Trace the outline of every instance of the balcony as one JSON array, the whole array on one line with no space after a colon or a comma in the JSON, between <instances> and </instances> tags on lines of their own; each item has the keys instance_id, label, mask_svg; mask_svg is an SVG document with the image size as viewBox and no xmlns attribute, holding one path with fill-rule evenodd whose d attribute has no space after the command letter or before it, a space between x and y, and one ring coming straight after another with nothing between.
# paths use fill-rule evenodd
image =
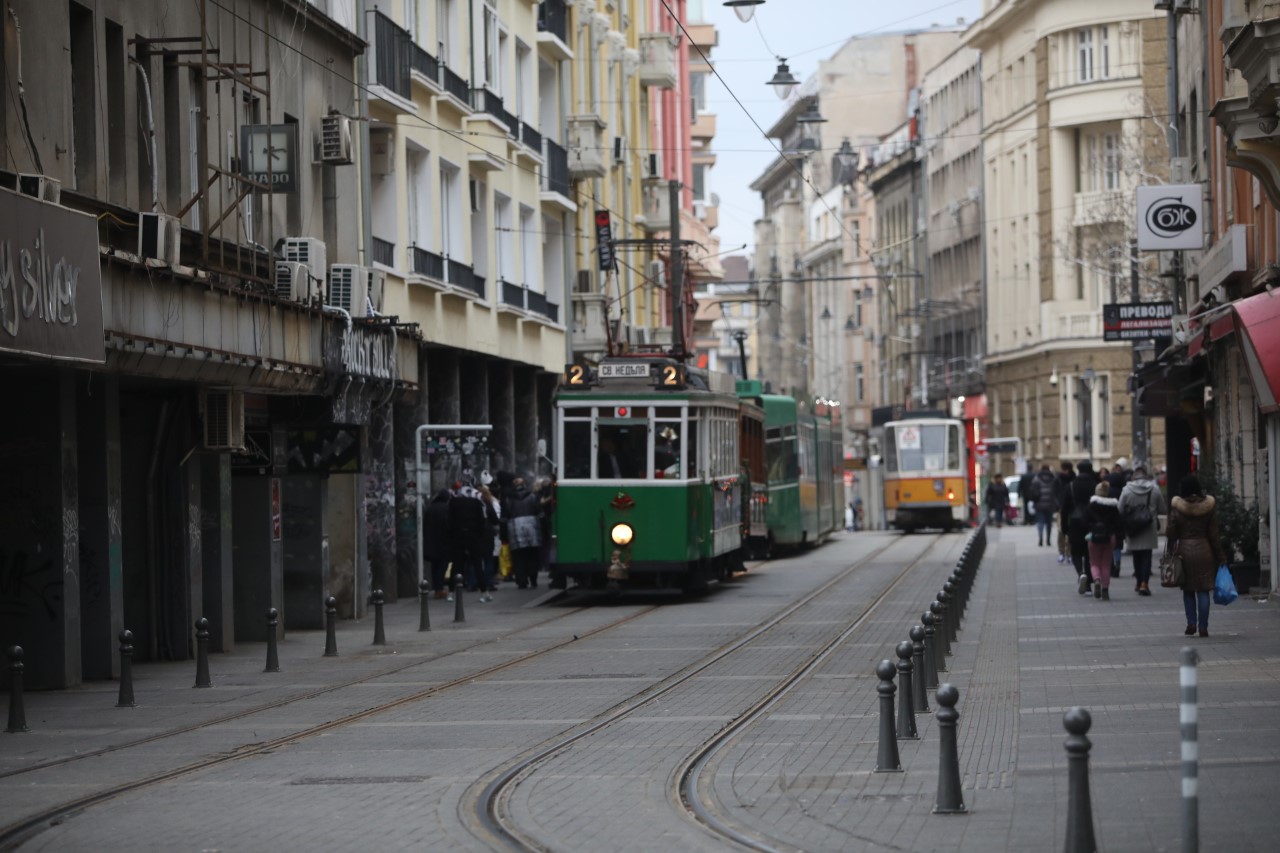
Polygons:
<instances>
[{"instance_id":1,"label":"balcony","mask_svg":"<svg viewBox=\"0 0 1280 853\"><path fill-rule=\"evenodd\" d=\"M572 197L567 151L551 139L543 137L543 153L544 163L541 173L541 200L555 205L567 212L577 212L577 206Z\"/></svg>"},{"instance_id":2,"label":"balcony","mask_svg":"<svg viewBox=\"0 0 1280 853\"><path fill-rule=\"evenodd\" d=\"M517 118L506 109L503 98L487 88L471 89L471 101L472 107L476 114L487 116L499 124L514 138L518 136L520 124Z\"/></svg>"},{"instance_id":3,"label":"balcony","mask_svg":"<svg viewBox=\"0 0 1280 853\"><path fill-rule=\"evenodd\" d=\"M1078 227L1123 222L1127 222L1132 215L1131 206L1128 202L1128 194L1117 189L1076 193L1073 226Z\"/></svg>"},{"instance_id":4,"label":"balcony","mask_svg":"<svg viewBox=\"0 0 1280 853\"><path fill-rule=\"evenodd\" d=\"M985 391L985 370L981 357L960 356L946 359L934 359L929 367L928 386L928 396L931 401L947 400L960 396L975 396Z\"/></svg>"},{"instance_id":5,"label":"balcony","mask_svg":"<svg viewBox=\"0 0 1280 853\"><path fill-rule=\"evenodd\" d=\"M476 275L472 267L445 257L445 265L448 283L462 290L484 299L486 291L485 284L485 279Z\"/></svg>"},{"instance_id":6,"label":"balcony","mask_svg":"<svg viewBox=\"0 0 1280 853\"><path fill-rule=\"evenodd\" d=\"M500 300L502 305L517 308L523 311L526 307L525 302L525 289L519 285L503 280L499 280Z\"/></svg>"},{"instance_id":7,"label":"balcony","mask_svg":"<svg viewBox=\"0 0 1280 853\"><path fill-rule=\"evenodd\" d=\"M469 83L446 65L442 64L440 68L442 85L445 93L450 101L461 111L468 113L471 111L471 89Z\"/></svg>"},{"instance_id":8,"label":"balcony","mask_svg":"<svg viewBox=\"0 0 1280 853\"><path fill-rule=\"evenodd\" d=\"M410 246L411 269L413 273L443 282L445 278L445 259L441 256L415 246Z\"/></svg>"},{"instance_id":9,"label":"balcony","mask_svg":"<svg viewBox=\"0 0 1280 853\"><path fill-rule=\"evenodd\" d=\"M544 294L530 290L526 290L526 307L528 311L545 317L554 323L559 323L559 306L549 301Z\"/></svg>"},{"instance_id":10,"label":"balcony","mask_svg":"<svg viewBox=\"0 0 1280 853\"><path fill-rule=\"evenodd\" d=\"M638 76L641 85L661 89L674 89L678 79L678 40L666 33L644 33L640 37L640 61Z\"/></svg>"},{"instance_id":11,"label":"balcony","mask_svg":"<svg viewBox=\"0 0 1280 853\"><path fill-rule=\"evenodd\" d=\"M543 0L538 9L537 22L537 39L540 49L550 58L556 61L572 60L574 56L569 44L568 13L565 0Z\"/></svg>"},{"instance_id":12,"label":"balcony","mask_svg":"<svg viewBox=\"0 0 1280 853\"><path fill-rule=\"evenodd\" d=\"M440 70L441 66L438 60L427 51L415 43L411 43L410 61L411 81L421 81L434 91L440 91Z\"/></svg>"},{"instance_id":13,"label":"balcony","mask_svg":"<svg viewBox=\"0 0 1280 853\"><path fill-rule=\"evenodd\" d=\"M1061 339L1072 338L1102 338L1102 319L1100 310L1088 312L1061 314L1054 318L1057 322L1051 331L1053 337Z\"/></svg>"},{"instance_id":14,"label":"balcony","mask_svg":"<svg viewBox=\"0 0 1280 853\"><path fill-rule=\"evenodd\" d=\"M521 122L520 127L520 140L525 148L531 153L536 156L542 156L543 152L543 139L541 134L527 123Z\"/></svg>"},{"instance_id":15,"label":"balcony","mask_svg":"<svg viewBox=\"0 0 1280 853\"><path fill-rule=\"evenodd\" d=\"M607 175L608 169L605 158L605 144L603 132L606 125L597 114L570 116L567 123L568 136L567 141L569 176L575 179L592 178L602 178Z\"/></svg>"},{"instance_id":16,"label":"balcony","mask_svg":"<svg viewBox=\"0 0 1280 853\"><path fill-rule=\"evenodd\" d=\"M373 236L371 239L371 259L373 263L381 264L392 269L396 269L395 256L395 243Z\"/></svg>"},{"instance_id":17,"label":"balcony","mask_svg":"<svg viewBox=\"0 0 1280 853\"><path fill-rule=\"evenodd\" d=\"M696 112L694 121L691 126L691 135L693 139L710 141L715 138L717 127L717 116L713 113Z\"/></svg>"},{"instance_id":18,"label":"balcony","mask_svg":"<svg viewBox=\"0 0 1280 853\"><path fill-rule=\"evenodd\" d=\"M642 214L643 221L639 223L645 231L650 234L669 231L671 227L670 187L666 181L654 180L647 180L643 183L642 196Z\"/></svg>"},{"instance_id":19,"label":"balcony","mask_svg":"<svg viewBox=\"0 0 1280 853\"><path fill-rule=\"evenodd\" d=\"M573 293L572 299L573 320L571 334L573 348L576 353L595 353L605 351L607 346L605 306L607 301L603 293Z\"/></svg>"},{"instance_id":20,"label":"balcony","mask_svg":"<svg viewBox=\"0 0 1280 853\"><path fill-rule=\"evenodd\" d=\"M374 12L374 26L371 63L373 71L373 78L370 90L375 97L388 93L397 97L379 97L384 101L394 105L406 112L413 112L411 83L410 76L412 50L415 46L409 33L380 12Z\"/></svg>"}]
</instances>

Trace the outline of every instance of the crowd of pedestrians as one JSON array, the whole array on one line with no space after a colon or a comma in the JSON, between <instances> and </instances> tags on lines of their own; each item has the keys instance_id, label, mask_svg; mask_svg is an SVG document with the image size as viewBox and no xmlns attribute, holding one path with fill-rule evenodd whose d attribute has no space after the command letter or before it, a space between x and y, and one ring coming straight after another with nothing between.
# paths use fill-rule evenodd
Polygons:
<instances>
[{"instance_id":1,"label":"crowd of pedestrians","mask_svg":"<svg viewBox=\"0 0 1280 853\"><path fill-rule=\"evenodd\" d=\"M1076 574L1077 593L1101 602L1110 600L1111 580L1121 576L1123 556L1127 551L1132 561L1135 594L1150 597L1154 554L1160 550L1161 518L1166 517L1164 558L1171 562L1175 557L1181 562L1181 587L1186 618L1185 634L1208 637L1208 614L1217 568L1227 561L1220 539L1214 497L1206 494L1197 476L1189 475L1178 484L1176 496L1167 502L1164 491L1143 463L1131 467L1124 457L1097 473L1088 459L1074 464L1064 460L1056 474L1047 463L1020 480L1020 497L1037 529L1037 547L1053 547L1053 533L1058 532L1058 564L1071 563ZM988 494L988 501L994 506L1000 494Z\"/></svg>"},{"instance_id":2,"label":"crowd of pedestrians","mask_svg":"<svg viewBox=\"0 0 1280 853\"><path fill-rule=\"evenodd\" d=\"M539 573L548 571L551 558L551 521L556 505L555 477L538 478L531 486L525 478L501 470L493 477L483 471L478 481L468 479L454 483L452 487L438 491L423 511L423 565L435 598L452 600L452 588L459 580L470 592L479 592L479 602L491 602L501 580L513 581L519 589L537 588Z\"/></svg>"}]
</instances>

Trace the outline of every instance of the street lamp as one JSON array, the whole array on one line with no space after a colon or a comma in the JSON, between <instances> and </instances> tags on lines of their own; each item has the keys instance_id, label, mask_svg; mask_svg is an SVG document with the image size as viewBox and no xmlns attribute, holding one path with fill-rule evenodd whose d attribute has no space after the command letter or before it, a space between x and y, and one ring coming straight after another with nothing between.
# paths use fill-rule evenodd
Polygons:
<instances>
[{"instance_id":1,"label":"street lamp","mask_svg":"<svg viewBox=\"0 0 1280 853\"><path fill-rule=\"evenodd\" d=\"M850 140L846 137L842 142L840 147L833 156L832 167L832 173L837 184L848 186L852 186L855 180L860 159L859 151L852 147Z\"/></svg>"},{"instance_id":2,"label":"street lamp","mask_svg":"<svg viewBox=\"0 0 1280 853\"><path fill-rule=\"evenodd\" d=\"M766 0L724 0L723 5L732 8L736 16L744 23L748 22L753 18L756 6L763 4Z\"/></svg>"},{"instance_id":3,"label":"street lamp","mask_svg":"<svg viewBox=\"0 0 1280 853\"><path fill-rule=\"evenodd\" d=\"M774 88L775 93L779 98L786 100L801 82L792 74L785 60L779 56L779 63L774 76L766 83Z\"/></svg>"},{"instance_id":4,"label":"street lamp","mask_svg":"<svg viewBox=\"0 0 1280 853\"><path fill-rule=\"evenodd\" d=\"M821 114L816 99L811 102L803 113L795 119L799 129L800 137L795 148L798 153L806 153L817 151L820 147L818 137L819 130L818 125L827 121Z\"/></svg>"}]
</instances>

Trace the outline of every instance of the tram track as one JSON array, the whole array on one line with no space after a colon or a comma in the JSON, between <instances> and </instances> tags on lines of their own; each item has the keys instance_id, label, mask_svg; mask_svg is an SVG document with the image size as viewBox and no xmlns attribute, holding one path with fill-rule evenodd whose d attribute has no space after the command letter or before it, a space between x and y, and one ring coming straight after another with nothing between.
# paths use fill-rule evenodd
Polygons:
<instances>
[{"instance_id":1,"label":"tram track","mask_svg":"<svg viewBox=\"0 0 1280 853\"><path fill-rule=\"evenodd\" d=\"M620 702L572 731L546 742L471 788L481 787L474 799L473 829L498 848L544 851L551 849L516 826L507 807L517 787L545 763L585 739L648 706L764 636L900 542L920 540L894 539L848 566L820 586L678 672ZM685 779L692 778L696 795L697 771L706 764L697 760L701 755L712 756L718 745L746 726L791 689L864 624L876 610L945 537L936 533L919 555L909 561L849 625L754 704L728 722L714 738L683 762L674 789L669 794L679 808L692 815L696 823L720 838L750 849L774 851L778 849L737 829L703 809L707 819L700 818L697 800L687 801Z\"/></svg>"},{"instance_id":2,"label":"tram track","mask_svg":"<svg viewBox=\"0 0 1280 853\"><path fill-rule=\"evenodd\" d=\"M231 751L205 757L171 769L109 787L59 804L0 828L0 851L15 850L44 829L80 812L123 795L239 760L266 754L278 749L428 698L523 664L585 639L610 631L659 609L661 605L650 605L596 628L582 629L570 639L562 640L401 697L266 741L243 745ZM225 715L199 723L87 752L52 760L0 774L0 778L8 778L68 764L79 760L129 749L284 707L461 654L474 652L478 646L472 645L425 660L417 660L306 693ZM504 641L527 631L542 628L559 620L592 609L580 606L480 645Z\"/></svg>"}]
</instances>

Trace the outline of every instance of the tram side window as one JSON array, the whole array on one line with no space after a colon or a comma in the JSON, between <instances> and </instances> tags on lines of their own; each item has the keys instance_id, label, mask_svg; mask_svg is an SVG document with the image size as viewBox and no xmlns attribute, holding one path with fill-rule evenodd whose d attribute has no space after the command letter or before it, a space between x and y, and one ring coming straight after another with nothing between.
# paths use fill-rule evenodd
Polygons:
<instances>
[{"instance_id":1,"label":"tram side window","mask_svg":"<svg viewBox=\"0 0 1280 853\"><path fill-rule=\"evenodd\" d=\"M654 447L654 478L659 479L679 479L681 446L679 421L660 421L655 424Z\"/></svg>"},{"instance_id":2,"label":"tram side window","mask_svg":"<svg viewBox=\"0 0 1280 853\"><path fill-rule=\"evenodd\" d=\"M564 423L564 478L569 479L589 479L591 475L591 460L590 456L591 440L591 425L589 421L566 421Z\"/></svg>"},{"instance_id":3,"label":"tram side window","mask_svg":"<svg viewBox=\"0 0 1280 853\"><path fill-rule=\"evenodd\" d=\"M699 477L699 448L698 435L699 425L695 415L695 410L690 409L687 427L687 471L686 478L695 479Z\"/></svg>"},{"instance_id":4,"label":"tram side window","mask_svg":"<svg viewBox=\"0 0 1280 853\"><path fill-rule=\"evenodd\" d=\"M947 454L947 468L950 470L956 470L961 467L960 436L960 428L956 426L949 426L947 429L948 443Z\"/></svg>"},{"instance_id":5,"label":"tram side window","mask_svg":"<svg viewBox=\"0 0 1280 853\"><path fill-rule=\"evenodd\" d=\"M597 479L642 479L648 476L647 456L648 440L648 427L643 423L614 424L601 422L598 427Z\"/></svg>"},{"instance_id":6,"label":"tram side window","mask_svg":"<svg viewBox=\"0 0 1280 853\"><path fill-rule=\"evenodd\" d=\"M766 434L766 453L767 479L770 484L796 481L798 476L797 441L792 427L791 434L784 436L781 428L770 428Z\"/></svg>"},{"instance_id":7,"label":"tram side window","mask_svg":"<svg viewBox=\"0 0 1280 853\"><path fill-rule=\"evenodd\" d=\"M885 431L885 451L883 459L887 473L895 473L899 470L899 465L896 436L896 429L890 428Z\"/></svg>"}]
</instances>

